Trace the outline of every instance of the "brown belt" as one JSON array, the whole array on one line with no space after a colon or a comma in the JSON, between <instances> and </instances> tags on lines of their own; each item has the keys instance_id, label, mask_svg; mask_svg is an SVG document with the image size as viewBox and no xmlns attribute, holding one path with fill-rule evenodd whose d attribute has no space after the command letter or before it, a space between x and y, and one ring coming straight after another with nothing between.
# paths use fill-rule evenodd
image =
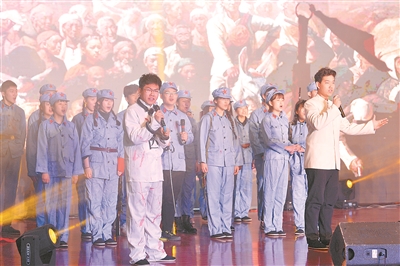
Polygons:
<instances>
[{"instance_id":1,"label":"brown belt","mask_svg":"<svg viewBox=\"0 0 400 266\"><path fill-rule=\"evenodd\" d=\"M107 147L107 148L94 147L90 147L90 150L102 151L104 152L111 153L118 152L118 150L116 149L111 148Z\"/></svg>"},{"instance_id":2,"label":"brown belt","mask_svg":"<svg viewBox=\"0 0 400 266\"><path fill-rule=\"evenodd\" d=\"M0 140L14 140L15 138L15 136L14 135L6 134L0 134Z\"/></svg>"}]
</instances>

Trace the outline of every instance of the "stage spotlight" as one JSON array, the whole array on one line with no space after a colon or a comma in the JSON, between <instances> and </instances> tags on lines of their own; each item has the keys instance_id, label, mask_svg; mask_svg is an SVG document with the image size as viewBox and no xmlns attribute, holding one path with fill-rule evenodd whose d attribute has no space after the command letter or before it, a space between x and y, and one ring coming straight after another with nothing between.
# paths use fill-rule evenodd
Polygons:
<instances>
[{"instance_id":1,"label":"stage spotlight","mask_svg":"<svg viewBox=\"0 0 400 266\"><path fill-rule=\"evenodd\" d=\"M347 188L351 189L353 186L353 181L349 179L346 181L346 184Z\"/></svg>"},{"instance_id":2,"label":"stage spotlight","mask_svg":"<svg viewBox=\"0 0 400 266\"><path fill-rule=\"evenodd\" d=\"M356 208L357 206L357 202L353 201L355 197L355 189L354 182L350 179L346 179L344 180L340 180L339 182L338 195L338 199L335 205L335 208L343 209L352 208Z\"/></svg>"},{"instance_id":3,"label":"stage spotlight","mask_svg":"<svg viewBox=\"0 0 400 266\"><path fill-rule=\"evenodd\" d=\"M38 265L55 265L56 251L55 249L58 247L59 243L57 231L55 227L50 224L48 224L41 227L34 229L30 231L26 232L17 239L16 244L21 257L21 266Z\"/></svg>"}]
</instances>

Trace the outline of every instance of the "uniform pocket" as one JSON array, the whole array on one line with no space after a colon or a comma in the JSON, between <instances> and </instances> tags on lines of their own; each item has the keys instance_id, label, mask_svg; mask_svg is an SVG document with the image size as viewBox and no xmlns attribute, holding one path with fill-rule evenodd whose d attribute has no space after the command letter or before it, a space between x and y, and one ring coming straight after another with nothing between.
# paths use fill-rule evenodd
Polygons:
<instances>
[{"instance_id":1,"label":"uniform pocket","mask_svg":"<svg viewBox=\"0 0 400 266\"><path fill-rule=\"evenodd\" d=\"M102 152L98 151L92 151L92 155L91 156L90 161L94 163L102 163L104 160Z\"/></svg>"},{"instance_id":2,"label":"uniform pocket","mask_svg":"<svg viewBox=\"0 0 400 266\"><path fill-rule=\"evenodd\" d=\"M210 130L210 131L215 132L219 130L220 129L220 125L219 125L215 123L216 124L213 124Z\"/></svg>"},{"instance_id":3,"label":"uniform pocket","mask_svg":"<svg viewBox=\"0 0 400 266\"><path fill-rule=\"evenodd\" d=\"M214 153L219 151L220 150L219 147L215 146L211 146L213 147L209 147L208 152L213 152Z\"/></svg>"},{"instance_id":4,"label":"uniform pocket","mask_svg":"<svg viewBox=\"0 0 400 266\"><path fill-rule=\"evenodd\" d=\"M69 134L68 132L68 137L66 142L65 144L67 148L68 158L70 162L74 162L75 157L74 155L75 151L74 150L74 146L73 144L75 140L74 141L74 136L72 132L70 132Z\"/></svg>"},{"instance_id":5,"label":"uniform pocket","mask_svg":"<svg viewBox=\"0 0 400 266\"><path fill-rule=\"evenodd\" d=\"M57 130L53 129L50 129L49 132L48 137L49 135L48 142L48 147L49 155L48 153L49 161L57 161L58 159L58 154L62 155L61 154L62 146L61 140L61 136L57 136L60 134Z\"/></svg>"},{"instance_id":6,"label":"uniform pocket","mask_svg":"<svg viewBox=\"0 0 400 266\"><path fill-rule=\"evenodd\" d=\"M14 115L13 119L12 119L13 121L12 126L14 134L18 134L22 132L20 132L21 129L19 128L21 119L20 116Z\"/></svg>"}]
</instances>

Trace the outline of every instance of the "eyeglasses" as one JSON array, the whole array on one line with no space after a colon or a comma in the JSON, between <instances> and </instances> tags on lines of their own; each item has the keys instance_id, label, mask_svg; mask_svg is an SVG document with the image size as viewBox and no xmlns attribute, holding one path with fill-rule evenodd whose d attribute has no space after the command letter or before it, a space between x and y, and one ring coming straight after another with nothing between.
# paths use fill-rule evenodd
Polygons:
<instances>
[{"instance_id":1,"label":"eyeglasses","mask_svg":"<svg viewBox=\"0 0 400 266\"><path fill-rule=\"evenodd\" d=\"M163 94L167 96L171 96L170 95L174 96L178 94L177 92L164 92Z\"/></svg>"},{"instance_id":2,"label":"eyeglasses","mask_svg":"<svg viewBox=\"0 0 400 266\"><path fill-rule=\"evenodd\" d=\"M154 94L158 94L161 92L158 90L153 90L149 88L147 88L146 87L145 92L149 94L154 93Z\"/></svg>"}]
</instances>

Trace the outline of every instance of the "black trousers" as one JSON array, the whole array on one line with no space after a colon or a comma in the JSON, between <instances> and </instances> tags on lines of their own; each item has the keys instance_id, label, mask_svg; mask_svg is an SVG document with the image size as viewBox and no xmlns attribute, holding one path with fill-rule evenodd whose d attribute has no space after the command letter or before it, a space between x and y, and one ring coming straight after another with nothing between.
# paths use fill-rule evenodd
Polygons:
<instances>
[{"instance_id":1,"label":"black trousers","mask_svg":"<svg viewBox=\"0 0 400 266\"><path fill-rule=\"evenodd\" d=\"M20 165L21 161L21 157L12 158L9 148L5 155L0 157L0 225L6 226L11 225L12 217L3 217L3 212L13 206L15 203L17 189L19 177Z\"/></svg>"},{"instance_id":2,"label":"black trousers","mask_svg":"<svg viewBox=\"0 0 400 266\"><path fill-rule=\"evenodd\" d=\"M331 238L332 234L331 224L333 212L333 208L337 200L338 194L339 174L339 170L306 169L308 184L308 194L305 209L305 233L308 240L328 240Z\"/></svg>"},{"instance_id":3,"label":"black trousers","mask_svg":"<svg viewBox=\"0 0 400 266\"><path fill-rule=\"evenodd\" d=\"M162 231L167 231L172 232L172 228L174 220L175 211L172 193L173 193L176 202L181 191L182 186L185 176L185 171L171 171L172 177L173 191L172 191L170 174L170 170L164 170L163 173L164 180L163 183L163 191L162 214Z\"/></svg>"}]
</instances>

